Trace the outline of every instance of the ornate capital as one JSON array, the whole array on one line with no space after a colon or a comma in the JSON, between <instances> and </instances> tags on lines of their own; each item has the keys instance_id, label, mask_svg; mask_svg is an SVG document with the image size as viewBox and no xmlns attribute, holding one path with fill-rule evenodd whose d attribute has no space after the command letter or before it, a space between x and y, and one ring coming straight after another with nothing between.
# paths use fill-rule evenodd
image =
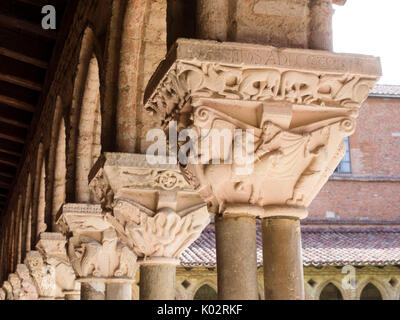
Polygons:
<instances>
[{"instance_id":1,"label":"ornate capital","mask_svg":"<svg viewBox=\"0 0 400 320\"><path fill-rule=\"evenodd\" d=\"M267 46L233 43L218 43L211 41L179 39L167 58L160 66L149 83L145 97L146 109L157 116L164 127L174 120L178 122L178 129L192 129L196 133L195 138L191 137L198 158L180 167L186 179L200 194L212 212L229 214L234 208L252 207L252 212L260 212L259 216L271 215L273 206L300 208L299 214L304 217L303 210L308 206L339 163L345 152L344 138L354 132L359 109L381 74L379 59L374 57L295 49L280 49ZM210 146L216 139L219 147ZM248 133L252 138L247 140Z\"/></svg>"},{"instance_id":2,"label":"ornate capital","mask_svg":"<svg viewBox=\"0 0 400 320\"><path fill-rule=\"evenodd\" d=\"M21 285L21 289L20 287L21 293L20 300L37 300L39 297L38 291L36 287L33 279L30 274L29 270L27 266L23 264L18 264L20 265L17 265L16 273L19 278Z\"/></svg>"},{"instance_id":3,"label":"ornate capital","mask_svg":"<svg viewBox=\"0 0 400 320\"><path fill-rule=\"evenodd\" d=\"M140 258L176 261L182 251L186 249L200 234L209 221L209 215L205 204L194 189L185 179L179 168L176 164L168 164L167 158L164 164L151 164L145 155L137 154L123 154L105 153L93 168L90 175L90 186L98 195L100 190L105 190L98 198L105 199L109 189L113 195L112 202L102 204L103 209L107 212L105 220L113 226L122 242L126 245Z\"/></svg>"},{"instance_id":4,"label":"ornate capital","mask_svg":"<svg viewBox=\"0 0 400 320\"><path fill-rule=\"evenodd\" d=\"M8 281L4 281L2 289L5 294L5 300L12 300L14 299L13 292L13 288L10 282Z\"/></svg>"},{"instance_id":5,"label":"ornate capital","mask_svg":"<svg viewBox=\"0 0 400 320\"><path fill-rule=\"evenodd\" d=\"M52 266L45 264L42 255L37 251L31 251L27 253L24 263L27 267L29 271L39 295L39 299L54 299L56 296L56 277L55 270Z\"/></svg>"},{"instance_id":6,"label":"ornate capital","mask_svg":"<svg viewBox=\"0 0 400 320\"><path fill-rule=\"evenodd\" d=\"M72 235L68 240L66 255L67 254L70 263L78 278L79 282L95 281L114 282L126 282L133 281L137 267L136 261L137 259L136 255L120 242L115 231L107 220L100 205L68 204L62 207L58 223L63 226L63 230Z\"/></svg>"},{"instance_id":7,"label":"ornate capital","mask_svg":"<svg viewBox=\"0 0 400 320\"><path fill-rule=\"evenodd\" d=\"M155 213L133 202L125 200L118 200L114 205L113 215L108 215L107 218L117 231L121 238L136 254L144 260L157 258L178 259L181 253L195 241L200 235L203 230L210 222L209 215L207 208L203 205L177 212L169 208L164 208Z\"/></svg>"},{"instance_id":8,"label":"ornate capital","mask_svg":"<svg viewBox=\"0 0 400 320\"><path fill-rule=\"evenodd\" d=\"M184 111L187 103L194 98L208 98L257 102L272 101L282 101L313 106L329 106L342 108L357 109L367 97L381 74L379 58L364 55L342 54L320 51L297 49L285 49L252 44L230 43L220 43L212 41L200 40L178 39L167 58L160 66L150 81L145 94L146 109L159 116L164 123L173 119L177 120Z\"/></svg>"},{"instance_id":9,"label":"ornate capital","mask_svg":"<svg viewBox=\"0 0 400 320\"><path fill-rule=\"evenodd\" d=\"M54 268L55 272L57 290L56 295L57 298L61 298L65 297L65 294L80 294L80 288L79 283L75 281L76 279L75 273L69 261L66 250L66 237L60 233L41 233L39 242L36 247L37 249L42 255L46 263Z\"/></svg>"},{"instance_id":10,"label":"ornate capital","mask_svg":"<svg viewBox=\"0 0 400 320\"><path fill-rule=\"evenodd\" d=\"M69 240L68 249L68 255L75 271L78 275L80 281L100 280L111 281L118 279L123 280L128 280L133 281L137 268L136 262L137 258L127 247L119 242L116 232L112 228L103 232L101 241L97 241L90 237L82 235L74 236Z\"/></svg>"}]
</instances>

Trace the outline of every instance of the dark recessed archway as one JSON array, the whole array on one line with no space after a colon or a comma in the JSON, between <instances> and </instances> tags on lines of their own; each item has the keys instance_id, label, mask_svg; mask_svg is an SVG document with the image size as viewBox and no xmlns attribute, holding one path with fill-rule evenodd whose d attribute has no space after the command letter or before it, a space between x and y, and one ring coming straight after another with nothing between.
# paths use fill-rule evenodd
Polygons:
<instances>
[{"instance_id":1,"label":"dark recessed archway","mask_svg":"<svg viewBox=\"0 0 400 320\"><path fill-rule=\"evenodd\" d=\"M196 291L195 297L194 295L194 300L217 300L217 294L215 290L211 287L208 285L206 284L202 286Z\"/></svg>"},{"instance_id":2,"label":"dark recessed archway","mask_svg":"<svg viewBox=\"0 0 400 320\"><path fill-rule=\"evenodd\" d=\"M320 300L343 300L343 297L340 291L334 284L330 283L329 284L325 286L320 295Z\"/></svg>"},{"instance_id":3,"label":"dark recessed archway","mask_svg":"<svg viewBox=\"0 0 400 320\"><path fill-rule=\"evenodd\" d=\"M364 288L362 291L360 296L360 300L383 300L380 292L377 288L376 286L371 283L368 283Z\"/></svg>"}]
</instances>

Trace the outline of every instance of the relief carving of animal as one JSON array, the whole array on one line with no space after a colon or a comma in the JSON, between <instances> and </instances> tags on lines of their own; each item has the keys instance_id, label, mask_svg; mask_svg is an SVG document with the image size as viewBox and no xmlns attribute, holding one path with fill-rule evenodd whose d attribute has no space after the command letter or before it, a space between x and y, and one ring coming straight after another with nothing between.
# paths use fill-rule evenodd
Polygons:
<instances>
[{"instance_id":1,"label":"relief carving of animal","mask_svg":"<svg viewBox=\"0 0 400 320\"><path fill-rule=\"evenodd\" d=\"M82 243L77 246L70 240L69 250L68 250L71 262L80 277L87 277L92 275L95 277L119 277L126 276L133 277L136 270L136 259L137 257L124 246L118 242L118 239L115 231L111 229L105 231L103 235L103 239L101 244L87 237L81 236Z\"/></svg>"},{"instance_id":2,"label":"relief carving of animal","mask_svg":"<svg viewBox=\"0 0 400 320\"><path fill-rule=\"evenodd\" d=\"M239 92L242 93L245 99L251 98L251 100L267 99L277 97L280 87L281 75L279 71L273 70L245 70L243 74L243 80L240 85Z\"/></svg>"},{"instance_id":3,"label":"relief carving of animal","mask_svg":"<svg viewBox=\"0 0 400 320\"><path fill-rule=\"evenodd\" d=\"M294 71L286 71L282 76L281 84L280 93L279 99L283 100L283 99L287 98L293 103L304 103L309 104L314 101L318 98L318 90L319 78L316 74L298 72Z\"/></svg>"}]
</instances>

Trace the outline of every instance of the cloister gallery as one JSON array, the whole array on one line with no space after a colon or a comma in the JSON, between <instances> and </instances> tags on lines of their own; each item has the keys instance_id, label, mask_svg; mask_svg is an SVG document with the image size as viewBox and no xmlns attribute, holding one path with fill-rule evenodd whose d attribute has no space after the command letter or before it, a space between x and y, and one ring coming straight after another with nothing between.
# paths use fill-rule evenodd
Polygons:
<instances>
[{"instance_id":1,"label":"cloister gallery","mask_svg":"<svg viewBox=\"0 0 400 320\"><path fill-rule=\"evenodd\" d=\"M395 86L375 86L382 74L379 57L332 51L332 19L334 5L345 5L346 0L46 0L57 12L57 29L41 28L43 1L6 0L0 6L0 300L129 300L218 299L224 300L393 299L400 299L400 252L399 193L400 156L394 126L399 125L400 89ZM394 148L372 154L367 147L378 135ZM390 171L378 171L380 161L385 161ZM372 122L384 115L386 121Z\"/></svg>"}]
</instances>

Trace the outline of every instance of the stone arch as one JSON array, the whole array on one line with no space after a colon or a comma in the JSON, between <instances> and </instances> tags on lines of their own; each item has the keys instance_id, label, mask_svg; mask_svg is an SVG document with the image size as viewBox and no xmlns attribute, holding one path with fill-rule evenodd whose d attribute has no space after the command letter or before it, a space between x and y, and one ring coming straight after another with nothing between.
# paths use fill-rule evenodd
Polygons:
<instances>
[{"instance_id":1,"label":"stone arch","mask_svg":"<svg viewBox=\"0 0 400 320\"><path fill-rule=\"evenodd\" d=\"M331 282L329 282L322 290L319 296L319 300L343 300L344 298L341 292L337 286L336 286Z\"/></svg>"},{"instance_id":2,"label":"stone arch","mask_svg":"<svg viewBox=\"0 0 400 320\"><path fill-rule=\"evenodd\" d=\"M97 159L101 151L101 130L102 96L100 88L102 83L101 78L101 61L99 61L100 52L98 43L93 28L87 26L82 36L81 44L76 73L73 85L73 91L69 117L69 128L71 128L68 138L67 178L67 196L69 201L87 203L92 201L89 190L88 183L88 175L94 160L92 159Z\"/></svg>"},{"instance_id":3,"label":"stone arch","mask_svg":"<svg viewBox=\"0 0 400 320\"><path fill-rule=\"evenodd\" d=\"M198 288L194 295L193 300L218 300L217 291L207 284L203 284L200 288Z\"/></svg>"},{"instance_id":4,"label":"stone arch","mask_svg":"<svg viewBox=\"0 0 400 320\"><path fill-rule=\"evenodd\" d=\"M384 285L378 280L374 278L370 277L366 279L365 279L361 282L359 284L357 288L357 297L359 301L361 298L362 293L365 288L369 284L373 285L379 292L382 298L382 300L390 300L390 295Z\"/></svg>"},{"instance_id":5,"label":"stone arch","mask_svg":"<svg viewBox=\"0 0 400 320\"><path fill-rule=\"evenodd\" d=\"M53 176L54 182L53 186L52 199L52 230L57 231L58 229L56 225L56 216L61 207L65 203L66 168L66 142L65 123L63 117L62 119L59 128L57 139L57 145L55 151L55 163Z\"/></svg>"},{"instance_id":6,"label":"stone arch","mask_svg":"<svg viewBox=\"0 0 400 320\"><path fill-rule=\"evenodd\" d=\"M216 282L210 279L206 279L196 284L192 289L190 295L187 296L190 297L191 300L194 300L195 297L197 292L199 291L199 289L205 286L207 286L214 290L217 295L218 291Z\"/></svg>"},{"instance_id":7,"label":"stone arch","mask_svg":"<svg viewBox=\"0 0 400 320\"><path fill-rule=\"evenodd\" d=\"M32 180L31 173L28 173L25 191L25 198L23 216L23 231L22 254L22 260L24 259L26 252L27 252L31 250L31 241L30 243L31 235L31 230L32 222L31 224L32 216L32 203L31 199L32 195Z\"/></svg>"},{"instance_id":8,"label":"stone arch","mask_svg":"<svg viewBox=\"0 0 400 320\"><path fill-rule=\"evenodd\" d=\"M20 264L22 261L22 250L23 234L22 236L23 230L23 218L24 204L24 200L21 194L19 194L18 197L17 205L16 218L16 254L17 258L16 260L16 264ZM16 265L14 265L15 269Z\"/></svg>"},{"instance_id":9,"label":"stone arch","mask_svg":"<svg viewBox=\"0 0 400 320\"><path fill-rule=\"evenodd\" d=\"M382 294L376 286L370 282L365 285L360 294L360 300L383 300Z\"/></svg>"},{"instance_id":10,"label":"stone arch","mask_svg":"<svg viewBox=\"0 0 400 320\"><path fill-rule=\"evenodd\" d=\"M45 161L44 152L43 142L40 142L38 146L37 155L35 166L34 184L33 188L32 199L32 205L31 228L31 248L34 248L39 239L39 234L46 231L45 216L45 189L46 165Z\"/></svg>"},{"instance_id":11,"label":"stone arch","mask_svg":"<svg viewBox=\"0 0 400 320\"><path fill-rule=\"evenodd\" d=\"M94 201L93 196L90 192L88 184L88 176L91 169L101 153L101 126L100 95L100 86L99 67L97 59L94 55L90 61L85 86L85 90L80 108L76 154L75 201L82 203L89 203Z\"/></svg>"},{"instance_id":12,"label":"stone arch","mask_svg":"<svg viewBox=\"0 0 400 320\"><path fill-rule=\"evenodd\" d=\"M46 175L46 168L45 159L43 158L40 165L40 171L38 183L37 213L36 217L35 242L37 242L41 233L46 231L47 227L45 220L46 199L45 195Z\"/></svg>"},{"instance_id":13,"label":"stone arch","mask_svg":"<svg viewBox=\"0 0 400 320\"><path fill-rule=\"evenodd\" d=\"M65 202L66 180L66 137L65 120L63 116L63 105L60 97L57 97L56 108L53 119L51 141L49 155L49 164L47 170L46 181L50 182L46 186L46 206L45 223L47 224L48 231L54 232L59 230L56 224L56 216L61 206Z\"/></svg>"},{"instance_id":14,"label":"stone arch","mask_svg":"<svg viewBox=\"0 0 400 320\"><path fill-rule=\"evenodd\" d=\"M340 293L342 297L342 299L346 300L348 299L348 295L343 289L341 284L338 280L331 278L332 279L328 279L318 284L318 285L315 289L313 296L312 294L314 300L319 300L322 292L326 287L327 285L331 284L335 286L336 288Z\"/></svg>"}]
</instances>

